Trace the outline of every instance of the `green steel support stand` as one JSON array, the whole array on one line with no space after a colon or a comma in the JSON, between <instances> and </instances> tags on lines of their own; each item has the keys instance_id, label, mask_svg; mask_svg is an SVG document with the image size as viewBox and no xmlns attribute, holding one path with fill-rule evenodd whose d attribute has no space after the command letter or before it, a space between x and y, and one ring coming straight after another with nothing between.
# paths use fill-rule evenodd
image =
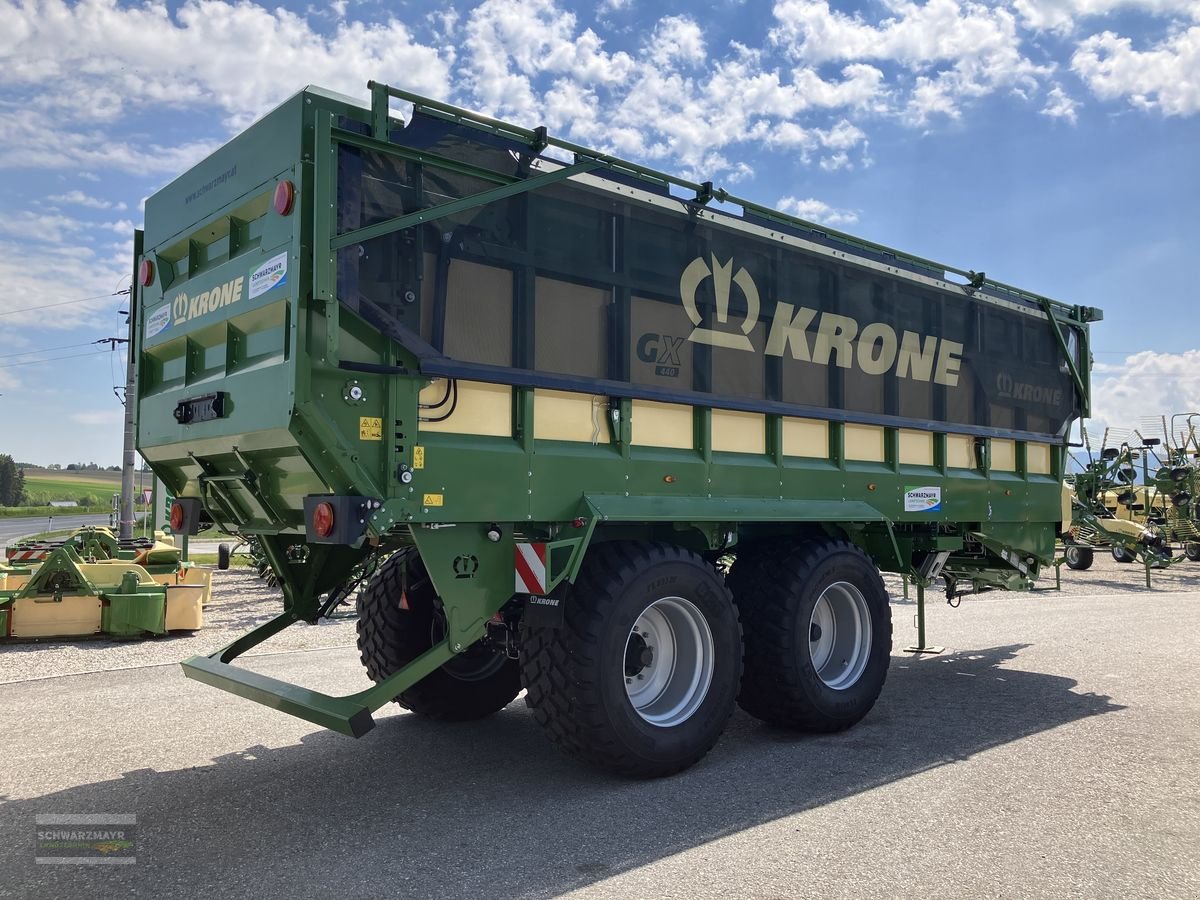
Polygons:
<instances>
[{"instance_id":1,"label":"green steel support stand","mask_svg":"<svg viewBox=\"0 0 1200 900\"><path fill-rule=\"evenodd\" d=\"M906 601L910 599L909 594L909 586L907 574L902 574L902 589L903 599Z\"/></svg>"},{"instance_id":2,"label":"green steel support stand","mask_svg":"<svg viewBox=\"0 0 1200 900\"><path fill-rule=\"evenodd\" d=\"M944 646L926 646L925 621L925 580L919 577L914 579L917 589L917 604L916 625L918 632L918 640L917 644L905 648L903 652L925 654L941 654L944 650Z\"/></svg>"},{"instance_id":3,"label":"green steel support stand","mask_svg":"<svg viewBox=\"0 0 1200 900\"><path fill-rule=\"evenodd\" d=\"M193 679L352 737L360 737L375 726L373 712L455 656L444 639L417 658L372 687L348 696L332 696L278 680L229 664L233 659L298 621L293 613L285 612L208 656L195 656L182 663L184 674Z\"/></svg>"}]
</instances>

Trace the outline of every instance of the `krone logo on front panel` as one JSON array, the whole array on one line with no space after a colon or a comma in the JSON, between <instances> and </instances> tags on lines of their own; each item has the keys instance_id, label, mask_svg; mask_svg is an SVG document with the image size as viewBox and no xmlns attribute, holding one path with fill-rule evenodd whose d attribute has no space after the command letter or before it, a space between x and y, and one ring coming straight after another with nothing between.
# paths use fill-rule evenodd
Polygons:
<instances>
[{"instance_id":1,"label":"krone logo on front panel","mask_svg":"<svg viewBox=\"0 0 1200 900\"><path fill-rule=\"evenodd\" d=\"M684 309L694 327L688 339L693 342L732 349L754 351L749 335L758 322L760 300L757 288L751 276L743 266L733 273L733 258L722 265L714 254L710 254L711 266L701 257L696 258L685 268L680 281L680 294ZM702 317L697 304L696 293L702 283L710 277L713 281L713 290L715 301L715 327L701 327ZM746 300L746 312L743 320L732 328L721 328L729 324L731 286L737 286Z\"/></svg>"}]
</instances>

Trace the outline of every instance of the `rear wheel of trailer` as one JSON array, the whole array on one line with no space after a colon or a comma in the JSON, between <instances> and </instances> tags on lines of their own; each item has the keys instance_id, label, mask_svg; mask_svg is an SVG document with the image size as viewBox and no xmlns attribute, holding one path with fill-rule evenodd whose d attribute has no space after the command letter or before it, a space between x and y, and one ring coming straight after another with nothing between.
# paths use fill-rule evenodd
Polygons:
<instances>
[{"instance_id":1,"label":"rear wheel of trailer","mask_svg":"<svg viewBox=\"0 0 1200 900\"><path fill-rule=\"evenodd\" d=\"M887 592L876 567L863 551L845 540L815 538L799 543L750 548L738 557L729 579L743 624L745 661L739 704L750 714L771 724L817 732L831 732L849 728L869 712L882 690L890 659L892 626Z\"/></svg>"},{"instance_id":2,"label":"rear wheel of trailer","mask_svg":"<svg viewBox=\"0 0 1200 900\"><path fill-rule=\"evenodd\" d=\"M562 628L522 627L521 659L529 706L551 740L570 755L621 774L637 777L665 776L686 768L704 756L718 740L733 710L740 677L742 649L737 615L721 576L702 557L674 545L644 542L613 542L591 548L565 605Z\"/></svg>"}]
</instances>

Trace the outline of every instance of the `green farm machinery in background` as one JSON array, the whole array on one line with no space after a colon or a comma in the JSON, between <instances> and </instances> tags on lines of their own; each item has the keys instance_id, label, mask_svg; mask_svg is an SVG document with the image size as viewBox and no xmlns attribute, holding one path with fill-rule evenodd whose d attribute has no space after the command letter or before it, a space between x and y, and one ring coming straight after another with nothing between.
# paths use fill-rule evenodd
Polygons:
<instances>
[{"instance_id":1,"label":"green farm machinery in background","mask_svg":"<svg viewBox=\"0 0 1200 900\"><path fill-rule=\"evenodd\" d=\"M915 580L922 624L925 588L939 582L951 599L989 589L1026 589L1054 558L1056 537L1073 518L1062 494L1069 431L1089 407L1090 324L1102 315L786 216L704 183L686 181L524 128L373 83L370 104L307 88L150 198L137 246L135 337L139 450L176 498L171 516L187 535L207 516L224 532L255 538L284 595L280 615L226 647L183 664L187 676L355 737L374 727L372 712L392 700L431 719L474 719L502 709L522 690L551 741L578 758L630 775L664 775L696 762L717 740L736 703L766 722L809 731L838 731L866 716L884 684L891 646L891 617L880 569ZM375 687L338 698L236 667L235 658L290 625L331 613L338 588L378 562L356 602L360 654Z\"/></svg>"},{"instance_id":2,"label":"green farm machinery in background","mask_svg":"<svg viewBox=\"0 0 1200 900\"><path fill-rule=\"evenodd\" d=\"M119 541L107 527L85 527L58 541L21 542L9 548L8 562L0 567L0 638L35 639L96 636L138 637L199 629L203 623L203 608L211 596L211 571L192 566L181 558L180 550L165 540Z\"/></svg>"},{"instance_id":3,"label":"green farm machinery in background","mask_svg":"<svg viewBox=\"0 0 1200 900\"><path fill-rule=\"evenodd\" d=\"M1085 428L1082 435L1089 456L1079 472L1067 478L1073 490L1074 513L1064 552L1067 565L1078 570L1090 568L1095 548L1108 548L1118 563L1140 561L1148 567L1162 567L1177 559L1200 561L1200 507L1196 499L1200 454L1193 424L1194 413L1173 416L1187 420L1183 429L1168 428L1165 416L1161 420L1163 437L1143 435L1148 428L1133 431L1116 446L1110 446L1111 430L1106 428L1099 452L1094 454Z\"/></svg>"}]
</instances>

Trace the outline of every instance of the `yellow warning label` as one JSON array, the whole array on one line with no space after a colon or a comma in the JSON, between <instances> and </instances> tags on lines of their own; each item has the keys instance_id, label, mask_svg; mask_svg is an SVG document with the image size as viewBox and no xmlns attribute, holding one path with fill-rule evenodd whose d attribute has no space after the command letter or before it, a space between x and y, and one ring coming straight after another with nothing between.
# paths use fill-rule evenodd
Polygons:
<instances>
[{"instance_id":1,"label":"yellow warning label","mask_svg":"<svg viewBox=\"0 0 1200 900\"><path fill-rule=\"evenodd\" d=\"M413 469L423 469L425 465L425 448L422 446L414 446L413 451Z\"/></svg>"},{"instance_id":2,"label":"yellow warning label","mask_svg":"<svg viewBox=\"0 0 1200 900\"><path fill-rule=\"evenodd\" d=\"M427 493L423 495L423 505L427 507L439 507L443 506L443 494L439 493Z\"/></svg>"},{"instance_id":3,"label":"yellow warning label","mask_svg":"<svg viewBox=\"0 0 1200 900\"><path fill-rule=\"evenodd\" d=\"M359 434L360 440L382 441L383 437L382 419L374 417L360 417L360 429Z\"/></svg>"}]
</instances>

